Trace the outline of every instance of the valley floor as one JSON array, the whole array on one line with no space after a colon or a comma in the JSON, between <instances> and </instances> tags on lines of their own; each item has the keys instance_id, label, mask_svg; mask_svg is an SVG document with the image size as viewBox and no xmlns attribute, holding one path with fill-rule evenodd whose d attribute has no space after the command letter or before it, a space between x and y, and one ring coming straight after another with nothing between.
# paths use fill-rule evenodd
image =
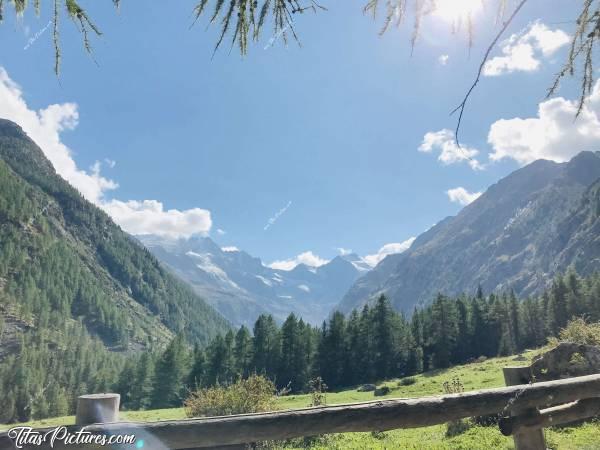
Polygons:
<instances>
[{"instance_id":1,"label":"valley floor","mask_svg":"<svg viewBox=\"0 0 600 450\"><path fill-rule=\"evenodd\" d=\"M450 438L445 437L446 425L406 430L398 430L381 433L350 433L326 436L322 438L305 441L299 440L275 444L273 448L350 449L461 449L514 449L512 438L501 436L497 426L483 427L474 425L460 435ZM458 376L466 391L504 386L502 367L512 365L526 365L540 350L525 352L521 357L496 358L423 374L414 377L416 383L406 386L401 385L398 379L382 382L392 389L387 396L376 398L418 397L443 393L442 384ZM580 426L545 430L548 449L586 450L600 449L600 421L596 420ZM122 420L142 422L185 418L183 407L158 410L121 412ZM373 392L358 392L354 389L337 392L327 393L327 404L347 403L374 400ZM289 409L305 407L310 403L310 395L293 395L279 398L278 403L281 409ZM31 422L27 424L36 427L45 427L70 424L74 423L74 417L70 416Z\"/></svg>"}]
</instances>

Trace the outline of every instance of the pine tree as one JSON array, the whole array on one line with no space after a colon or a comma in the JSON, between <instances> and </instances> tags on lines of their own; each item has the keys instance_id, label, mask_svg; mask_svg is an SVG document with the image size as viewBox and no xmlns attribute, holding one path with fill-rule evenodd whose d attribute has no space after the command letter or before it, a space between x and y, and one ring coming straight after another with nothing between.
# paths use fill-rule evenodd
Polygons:
<instances>
[{"instance_id":1,"label":"pine tree","mask_svg":"<svg viewBox=\"0 0 600 450\"><path fill-rule=\"evenodd\" d=\"M205 381L208 386L212 386L218 384L229 384L234 381L233 344L233 336L229 331L225 337L221 336L217 336L207 349L207 359L205 373Z\"/></svg>"},{"instance_id":2,"label":"pine tree","mask_svg":"<svg viewBox=\"0 0 600 450\"><path fill-rule=\"evenodd\" d=\"M252 341L249 330L245 326L241 326L235 336L234 352L235 366L235 377L247 378L250 372L250 368L252 360Z\"/></svg>"},{"instance_id":3,"label":"pine tree","mask_svg":"<svg viewBox=\"0 0 600 450\"><path fill-rule=\"evenodd\" d=\"M392 310L388 300L383 294L378 299L373 311L373 323L372 328L374 331L373 342L375 354L374 355L374 368L377 379L382 379L386 378L392 374L392 369L394 366L394 341L392 319Z\"/></svg>"},{"instance_id":4,"label":"pine tree","mask_svg":"<svg viewBox=\"0 0 600 450\"><path fill-rule=\"evenodd\" d=\"M271 315L260 315L255 324L254 329L252 371L261 374L266 374L272 377L276 372L279 366L281 348L279 331L275 322Z\"/></svg>"},{"instance_id":5,"label":"pine tree","mask_svg":"<svg viewBox=\"0 0 600 450\"><path fill-rule=\"evenodd\" d=\"M206 374L206 359L205 352L197 345L194 349L192 360L192 367L189 374L187 384L192 389L196 389L207 385Z\"/></svg>"},{"instance_id":6,"label":"pine tree","mask_svg":"<svg viewBox=\"0 0 600 450\"><path fill-rule=\"evenodd\" d=\"M558 276L554 281L550 290L549 313L551 327L549 331L554 335L556 335L560 329L564 327L568 321L567 290L563 277Z\"/></svg>"},{"instance_id":7,"label":"pine tree","mask_svg":"<svg viewBox=\"0 0 600 450\"><path fill-rule=\"evenodd\" d=\"M133 395L135 380L135 360L128 360L120 374L116 389L120 396L120 401L122 406L127 409L134 409L134 404Z\"/></svg>"},{"instance_id":8,"label":"pine tree","mask_svg":"<svg viewBox=\"0 0 600 450\"><path fill-rule=\"evenodd\" d=\"M132 407L137 410L142 409L147 409L151 404L152 400L154 373L154 362L153 355L149 352L143 352L138 361L135 370L133 387L131 391L132 403Z\"/></svg>"},{"instance_id":9,"label":"pine tree","mask_svg":"<svg viewBox=\"0 0 600 450\"><path fill-rule=\"evenodd\" d=\"M347 363L345 371L350 384L358 384L361 380L362 375L360 365L362 357L363 359L361 344L361 326L360 317L357 310L353 310L347 322L347 340L348 352Z\"/></svg>"},{"instance_id":10,"label":"pine tree","mask_svg":"<svg viewBox=\"0 0 600 450\"><path fill-rule=\"evenodd\" d=\"M321 340L319 348L319 370L321 375L329 387L339 387L345 385L346 379L344 371L346 364L347 353L346 348L346 329L344 316L341 312L337 311L333 313L328 325L324 322L321 332Z\"/></svg>"},{"instance_id":11,"label":"pine tree","mask_svg":"<svg viewBox=\"0 0 600 450\"><path fill-rule=\"evenodd\" d=\"M439 293L431 307L432 327L430 330L431 336L431 344L433 351L432 361L435 368L445 368L450 366L457 336L457 323L455 307L448 298Z\"/></svg>"},{"instance_id":12,"label":"pine tree","mask_svg":"<svg viewBox=\"0 0 600 450\"><path fill-rule=\"evenodd\" d=\"M371 312L368 305L366 303L361 311L360 318L359 351L359 363L358 361L359 372L362 377L362 381L372 380L375 378L374 355L374 340L373 338L374 332L372 328Z\"/></svg>"},{"instance_id":13,"label":"pine tree","mask_svg":"<svg viewBox=\"0 0 600 450\"><path fill-rule=\"evenodd\" d=\"M297 378L298 373L301 369L299 365L303 359L299 354L302 350L300 332L297 320L295 314L291 313L287 318L284 323L281 330L281 361L279 369L278 382L284 385L290 385L292 391L297 392L304 388Z\"/></svg>"},{"instance_id":14,"label":"pine tree","mask_svg":"<svg viewBox=\"0 0 600 450\"><path fill-rule=\"evenodd\" d=\"M457 338L455 350L453 357L453 361L456 363L461 363L467 361L468 358L472 351L470 347L472 340L472 335L469 320L469 315L467 303L465 297L460 297L456 300L457 324Z\"/></svg>"},{"instance_id":15,"label":"pine tree","mask_svg":"<svg viewBox=\"0 0 600 450\"><path fill-rule=\"evenodd\" d=\"M188 373L188 357L183 336L179 335L172 340L158 360L155 371L153 383L152 404L153 408L162 408L180 406L183 402L185 391L185 387L184 382Z\"/></svg>"}]
</instances>

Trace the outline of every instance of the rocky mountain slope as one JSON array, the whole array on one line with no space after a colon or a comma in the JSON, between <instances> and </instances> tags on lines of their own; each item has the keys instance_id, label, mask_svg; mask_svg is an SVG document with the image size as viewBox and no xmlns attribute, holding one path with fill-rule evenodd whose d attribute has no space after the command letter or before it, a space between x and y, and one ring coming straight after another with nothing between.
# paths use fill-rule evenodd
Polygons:
<instances>
[{"instance_id":1,"label":"rocky mountain slope","mask_svg":"<svg viewBox=\"0 0 600 450\"><path fill-rule=\"evenodd\" d=\"M489 188L482 196L466 207L456 216L446 218L417 238L410 249L402 254L388 256L374 269L356 282L337 307L346 312L359 307L382 293L388 295L396 309L411 313L415 306L430 302L437 292L450 295L475 291L479 284L487 292L512 289L521 297L539 292L548 285L555 274L573 266L582 276L600 269L600 152L582 152L569 162L560 164L540 159L514 172Z\"/></svg>"},{"instance_id":2,"label":"rocky mountain slope","mask_svg":"<svg viewBox=\"0 0 600 450\"><path fill-rule=\"evenodd\" d=\"M209 237L193 237L189 239L172 239L148 235L137 237L157 258L165 263L173 272L186 281L204 298L234 324L252 326L259 314L269 313L282 322L291 311L310 323L320 324L349 288L369 267L356 255L339 256L321 267L314 268L301 264L289 271L273 269L264 265L259 258L254 257L243 251L224 251Z\"/></svg>"},{"instance_id":3,"label":"rocky mountain slope","mask_svg":"<svg viewBox=\"0 0 600 450\"><path fill-rule=\"evenodd\" d=\"M175 333L182 333L192 342L204 343L216 334L229 326L228 322L186 285L171 274L137 241L125 233L101 210L87 201L63 179L59 177L38 146L14 123L0 118L0 316L3 354L21 334L33 329L39 332L45 329L59 331L70 322L80 321L91 335L99 338L107 348L118 350L133 350L168 341Z\"/></svg>"}]
</instances>

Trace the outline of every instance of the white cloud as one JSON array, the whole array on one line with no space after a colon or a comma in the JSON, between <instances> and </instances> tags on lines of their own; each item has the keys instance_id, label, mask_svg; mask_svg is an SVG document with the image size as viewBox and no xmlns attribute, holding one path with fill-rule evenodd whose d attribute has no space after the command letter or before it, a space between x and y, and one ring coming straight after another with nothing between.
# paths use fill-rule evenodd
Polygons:
<instances>
[{"instance_id":1,"label":"white cloud","mask_svg":"<svg viewBox=\"0 0 600 450\"><path fill-rule=\"evenodd\" d=\"M297 286L298 288L299 289L305 292L309 293L311 291L309 286L302 284Z\"/></svg>"},{"instance_id":2,"label":"white cloud","mask_svg":"<svg viewBox=\"0 0 600 450\"><path fill-rule=\"evenodd\" d=\"M267 266L274 269L284 270L288 271L294 269L297 265L302 264L312 267L318 267L328 263L329 261L315 254L311 251L306 252L302 253L293 258L285 260L279 260L275 261Z\"/></svg>"},{"instance_id":3,"label":"white cloud","mask_svg":"<svg viewBox=\"0 0 600 450\"><path fill-rule=\"evenodd\" d=\"M519 164L526 164L538 159L545 159L561 162L567 161L583 150L596 150L600 145L600 84L597 82L579 117L575 118L578 102L569 100L559 97L544 101L539 104L537 117L525 118L502 119L492 124L488 136L488 142L493 146L493 151L490 155L490 159L495 161L507 158L516 160Z\"/></svg>"},{"instance_id":4,"label":"white cloud","mask_svg":"<svg viewBox=\"0 0 600 450\"><path fill-rule=\"evenodd\" d=\"M238 252L240 251L238 247L232 246L226 246L221 248L221 250L225 252Z\"/></svg>"},{"instance_id":5,"label":"white cloud","mask_svg":"<svg viewBox=\"0 0 600 450\"><path fill-rule=\"evenodd\" d=\"M393 254L403 253L404 251L408 250L416 238L412 237L400 243L391 243L387 244L380 248L376 254L368 255L363 258L371 267L374 267L387 256Z\"/></svg>"},{"instance_id":6,"label":"white cloud","mask_svg":"<svg viewBox=\"0 0 600 450\"><path fill-rule=\"evenodd\" d=\"M549 57L562 47L566 45L570 42L570 35L559 29L553 30L549 29L546 25L538 21L533 23L526 29L518 34L514 34L504 41L501 50L503 56L498 56L491 59L485 64L483 73L487 76L496 76L517 71L531 72L539 69L542 57Z\"/></svg>"},{"instance_id":7,"label":"white cloud","mask_svg":"<svg viewBox=\"0 0 600 450\"><path fill-rule=\"evenodd\" d=\"M77 125L79 117L76 103L53 104L38 111L31 110L24 99L21 88L11 79L5 69L0 66L0 117L11 120L20 125L42 150L54 167L57 173L71 184L88 200L107 211L119 225L131 234L155 234L176 237L187 237L195 233L205 233L210 230L212 223L209 211L197 208L181 211L173 209L165 211L161 202L155 200L131 201L108 200L105 195L119 186L116 182L101 175L101 162L96 162L88 171L78 168L70 150L61 140L61 132L74 129ZM114 167L114 161L108 160L104 162L110 167Z\"/></svg>"},{"instance_id":8,"label":"white cloud","mask_svg":"<svg viewBox=\"0 0 600 450\"><path fill-rule=\"evenodd\" d=\"M341 256L345 256L351 254L352 252L352 250L350 249L348 249L341 247L337 248L336 249Z\"/></svg>"},{"instance_id":9,"label":"white cloud","mask_svg":"<svg viewBox=\"0 0 600 450\"><path fill-rule=\"evenodd\" d=\"M455 140L454 132L448 129L443 129L436 132L430 132L426 133L421 144L418 149L420 152L431 153L435 150L440 150L438 160L446 165L463 162L467 162L473 170L480 170L484 168L475 157L479 154L478 150L464 145L458 146Z\"/></svg>"},{"instance_id":10,"label":"white cloud","mask_svg":"<svg viewBox=\"0 0 600 450\"><path fill-rule=\"evenodd\" d=\"M54 104L38 111L30 110L23 98L21 88L11 80L4 68L0 67L0 116L13 121L20 125L24 130L42 149L59 175L66 179L89 200L95 202L99 201L106 191L117 188L117 183L100 175L98 169L87 172L78 168L73 160L70 149L61 142L60 136L61 132L75 128L78 123L78 114L77 107L74 103Z\"/></svg>"},{"instance_id":11,"label":"white cloud","mask_svg":"<svg viewBox=\"0 0 600 450\"><path fill-rule=\"evenodd\" d=\"M477 192L472 193L468 191L462 187L456 187L458 188L449 189L446 193L451 202L458 203L465 206L471 203L479 197L483 193Z\"/></svg>"},{"instance_id":12,"label":"white cloud","mask_svg":"<svg viewBox=\"0 0 600 450\"><path fill-rule=\"evenodd\" d=\"M181 211L175 209L165 210L161 202L155 200L133 201L110 200L99 204L123 229L132 234L156 234L171 237L189 237L194 234L205 234L210 230L212 223L209 211L198 208Z\"/></svg>"},{"instance_id":13,"label":"white cloud","mask_svg":"<svg viewBox=\"0 0 600 450\"><path fill-rule=\"evenodd\" d=\"M444 66L447 65L449 59L449 55L445 54L438 56L438 61L440 65Z\"/></svg>"},{"instance_id":14,"label":"white cloud","mask_svg":"<svg viewBox=\"0 0 600 450\"><path fill-rule=\"evenodd\" d=\"M222 236L223 235L227 234L225 233L227 232L222 229L218 228L216 231L217 234Z\"/></svg>"},{"instance_id":15,"label":"white cloud","mask_svg":"<svg viewBox=\"0 0 600 450\"><path fill-rule=\"evenodd\" d=\"M107 165L110 168L114 168L116 165L116 161L108 158L105 158L104 161Z\"/></svg>"}]
</instances>

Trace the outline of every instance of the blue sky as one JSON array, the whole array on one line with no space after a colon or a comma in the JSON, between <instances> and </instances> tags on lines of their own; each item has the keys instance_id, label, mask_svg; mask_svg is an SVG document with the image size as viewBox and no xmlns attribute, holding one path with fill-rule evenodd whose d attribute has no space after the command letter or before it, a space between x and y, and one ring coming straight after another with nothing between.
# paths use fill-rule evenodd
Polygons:
<instances>
[{"instance_id":1,"label":"blue sky","mask_svg":"<svg viewBox=\"0 0 600 450\"><path fill-rule=\"evenodd\" d=\"M538 107L567 50L557 29L569 34L574 14L571 0L530 1L506 35L519 34L492 53L496 59L469 102L461 133L462 150L458 151L442 129L454 129L456 119L448 115L471 83L482 54L496 31L493 8L476 14L474 47L469 51L464 33L451 34L449 21L440 16L427 19L412 57L409 44L412 22L379 38L380 24L361 14L362 2L326 2L330 11L303 15L295 22L303 45L267 44L273 33L267 28L260 43L253 45L245 59L225 46L211 59L217 31L202 20L190 30L192 2L146 2L125 0L117 14L109 1L82 2L105 35L93 41L95 62L82 51L80 36L65 17L61 27L63 59L60 81L54 76L49 9L44 9L39 20L29 12L18 21L11 12L0 27L2 80L0 116L20 121L46 152L64 160L63 174L83 192L85 183L93 183L87 196L106 208L125 229L134 232L167 232L173 235L205 230L223 246L236 246L269 262L288 259L308 251L303 260L331 259L341 247L372 256L386 244L401 243L422 232L446 216L456 214L466 201L520 166L540 156L560 161L597 144L600 134L576 127L568 114L577 91L576 82L565 82L557 102L546 104L546 116L538 117ZM596 127L595 110L592 106L583 120ZM460 157L470 151L482 169Z\"/></svg>"}]
</instances>

